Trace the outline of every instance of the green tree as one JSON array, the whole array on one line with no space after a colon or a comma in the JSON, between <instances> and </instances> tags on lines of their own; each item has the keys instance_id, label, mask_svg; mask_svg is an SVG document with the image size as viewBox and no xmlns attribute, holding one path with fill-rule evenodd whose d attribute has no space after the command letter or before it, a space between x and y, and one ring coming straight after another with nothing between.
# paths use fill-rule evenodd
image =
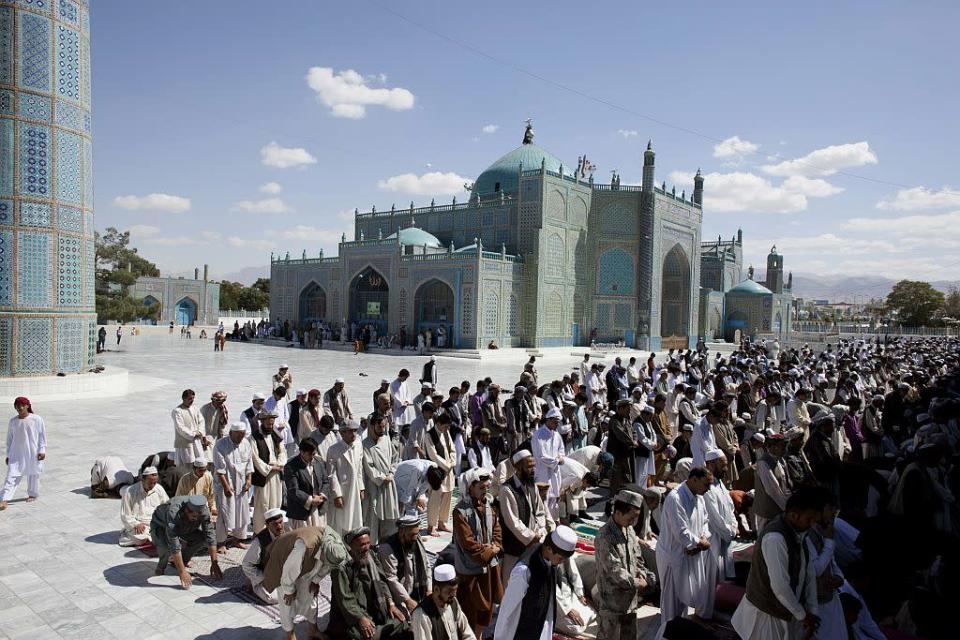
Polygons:
<instances>
[{"instance_id":1,"label":"green tree","mask_svg":"<svg viewBox=\"0 0 960 640\"><path fill-rule=\"evenodd\" d=\"M114 227L108 227L103 234L95 232L95 276L96 304L98 319L103 322L114 320L128 322L140 318L158 319L160 305L147 306L129 296L126 291L127 287L133 285L140 276L158 277L160 272L157 266L137 253L137 249L129 246L130 238L130 231L120 231Z\"/></svg>"},{"instance_id":2,"label":"green tree","mask_svg":"<svg viewBox=\"0 0 960 640\"><path fill-rule=\"evenodd\" d=\"M220 282L220 309L235 310L257 311L269 307L269 279L260 278L251 287L247 287L241 283L225 281Z\"/></svg>"},{"instance_id":3,"label":"green tree","mask_svg":"<svg viewBox=\"0 0 960 640\"><path fill-rule=\"evenodd\" d=\"M886 300L887 309L897 312L899 322L908 326L921 326L928 325L935 314L944 307L944 294L933 288L928 282L905 280L901 280L893 288Z\"/></svg>"},{"instance_id":4,"label":"green tree","mask_svg":"<svg viewBox=\"0 0 960 640\"><path fill-rule=\"evenodd\" d=\"M245 287L241 283L224 280L220 282L220 308L226 310L236 310L240 308L239 305L240 294Z\"/></svg>"},{"instance_id":5,"label":"green tree","mask_svg":"<svg viewBox=\"0 0 960 640\"><path fill-rule=\"evenodd\" d=\"M944 315L955 320L960 320L960 288L955 287L951 287L944 300Z\"/></svg>"}]
</instances>

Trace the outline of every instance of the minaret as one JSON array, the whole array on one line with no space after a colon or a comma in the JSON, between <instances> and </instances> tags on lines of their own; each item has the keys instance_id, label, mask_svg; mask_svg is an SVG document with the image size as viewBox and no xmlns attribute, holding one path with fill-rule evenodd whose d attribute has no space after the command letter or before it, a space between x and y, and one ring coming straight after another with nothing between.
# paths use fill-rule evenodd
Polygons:
<instances>
[{"instance_id":1,"label":"minaret","mask_svg":"<svg viewBox=\"0 0 960 640\"><path fill-rule=\"evenodd\" d=\"M694 203L702 207L702 203L704 179L700 170L699 167L694 178L694 184L693 199Z\"/></svg>"},{"instance_id":2,"label":"minaret","mask_svg":"<svg viewBox=\"0 0 960 640\"><path fill-rule=\"evenodd\" d=\"M644 192L652 193L654 189L655 157L655 153L652 148L652 141L648 141L648 144L644 153L644 158L642 180L642 188Z\"/></svg>"},{"instance_id":3,"label":"minaret","mask_svg":"<svg viewBox=\"0 0 960 640\"><path fill-rule=\"evenodd\" d=\"M778 254L775 244L771 249L767 259L766 281L765 286L774 293L781 294L784 288L783 257Z\"/></svg>"}]
</instances>

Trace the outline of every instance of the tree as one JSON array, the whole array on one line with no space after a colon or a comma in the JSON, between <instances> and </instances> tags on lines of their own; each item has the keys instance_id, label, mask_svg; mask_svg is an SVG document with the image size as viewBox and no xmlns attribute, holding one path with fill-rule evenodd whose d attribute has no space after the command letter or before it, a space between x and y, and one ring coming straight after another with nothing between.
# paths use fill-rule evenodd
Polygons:
<instances>
[{"instance_id":1,"label":"tree","mask_svg":"<svg viewBox=\"0 0 960 640\"><path fill-rule=\"evenodd\" d=\"M928 282L905 280L901 280L892 289L886 300L887 307L892 311L897 312L900 324L911 326L923 326L929 324L935 313L944 307L944 297L943 293L935 289Z\"/></svg>"},{"instance_id":2,"label":"tree","mask_svg":"<svg viewBox=\"0 0 960 640\"><path fill-rule=\"evenodd\" d=\"M247 287L241 283L225 281L221 281L220 296L220 305L221 309L256 311L269 307L269 279L260 277L251 287Z\"/></svg>"},{"instance_id":3,"label":"tree","mask_svg":"<svg viewBox=\"0 0 960 640\"><path fill-rule=\"evenodd\" d=\"M95 275L96 306L98 317L101 321L117 320L123 322L128 322L140 318L158 319L159 305L149 306L143 305L142 301L131 298L126 292L127 287L133 285L140 276L159 277L160 271L156 265L138 254L136 248L129 247L130 231L120 231L114 227L108 227L103 234L95 232Z\"/></svg>"},{"instance_id":4,"label":"tree","mask_svg":"<svg viewBox=\"0 0 960 640\"><path fill-rule=\"evenodd\" d=\"M953 319L956 320L960 319L960 288L955 287L951 287L945 298L944 305L944 315Z\"/></svg>"}]
</instances>

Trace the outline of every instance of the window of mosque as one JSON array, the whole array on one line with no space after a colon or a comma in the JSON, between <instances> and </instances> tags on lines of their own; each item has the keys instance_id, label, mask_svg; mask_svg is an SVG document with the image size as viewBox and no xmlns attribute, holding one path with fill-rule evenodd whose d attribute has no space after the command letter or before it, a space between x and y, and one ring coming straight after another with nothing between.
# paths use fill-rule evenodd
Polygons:
<instances>
[{"instance_id":1,"label":"window of mosque","mask_svg":"<svg viewBox=\"0 0 960 640\"><path fill-rule=\"evenodd\" d=\"M499 310L499 297L496 292L487 291L484 297L484 322L485 332L489 335L498 335Z\"/></svg>"},{"instance_id":2,"label":"window of mosque","mask_svg":"<svg viewBox=\"0 0 960 640\"><path fill-rule=\"evenodd\" d=\"M599 304L596 309L596 325L599 330L610 330L610 306L607 304Z\"/></svg>"},{"instance_id":3,"label":"window of mosque","mask_svg":"<svg viewBox=\"0 0 960 640\"><path fill-rule=\"evenodd\" d=\"M565 249L564 242L560 235L555 233L548 238L547 245L547 264L548 274L557 277L562 276L565 271L564 267L566 262Z\"/></svg>"},{"instance_id":4,"label":"window of mosque","mask_svg":"<svg viewBox=\"0 0 960 640\"><path fill-rule=\"evenodd\" d=\"M603 253L599 258L598 271L598 293L605 295L632 295L634 291L634 265L632 256L625 250L618 248L614 248Z\"/></svg>"},{"instance_id":5,"label":"window of mosque","mask_svg":"<svg viewBox=\"0 0 960 640\"><path fill-rule=\"evenodd\" d=\"M563 324L563 302L561 296L554 292L549 298L546 309L546 326L548 330L555 332L561 332Z\"/></svg>"},{"instance_id":6,"label":"window of mosque","mask_svg":"<svg viewBox=\"0 0 960 640\"><path fill-rule=\"evenodd\" d=\"M514 336L518 335L519 316L520 312L517 299L515 296L510 296L508 305L505 311L506 315L506 323L508 335Z\"/></svg>"}]
</instances>

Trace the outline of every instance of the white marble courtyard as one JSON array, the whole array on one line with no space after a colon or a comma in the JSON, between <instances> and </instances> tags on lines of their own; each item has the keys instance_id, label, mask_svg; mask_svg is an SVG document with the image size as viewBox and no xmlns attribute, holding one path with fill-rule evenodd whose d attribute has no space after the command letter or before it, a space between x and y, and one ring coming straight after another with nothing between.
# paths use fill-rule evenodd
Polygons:
<instances>
[{"instance_id":1,"label":"white marble courtyard","mask_svg":"<svg viewBox=\"0 0 960 640\"><path fill-rule=\"evenodd\" d=\"M183 388L195 389L199 402L206 402L213 390L227 390L230 416L240 416L255 391L269 392L270 378L282 361L289 364L297 387L328 389L338 375L345 378L355 413L368 413L372 407L372 393L383 377L392 379L400 368L407 367L416 381L426 357L360 354L342 351L312 351L228 342L225 352L215 353L211 340L182 340L179 334L156 333L124 338L119 350L97 356L98 364L124 367L130 371L130 393L120 398L35 402L34 410L45 419L47 428L47 457L39 501L27 505L21 492L0 517L0 637L36 640L59 638L118 638L142 640L200 638L282 638L282 632L268 616L227 592L196 581L190 591L181 590L174 575L152 578L155 560L116 545L119 531L119 501L89 499L89 470L96 456L119 455L134 473L146 455L173 447L171 409L179 403ZM516 380L527 355L523 351L489 361L439 357L441 388L490 375L502 383ZM569 350L537 360L543 380L574 370L580 360ZM13 415L13 407L6 407L5 418Z\"/></svg>"}]
</instances>

